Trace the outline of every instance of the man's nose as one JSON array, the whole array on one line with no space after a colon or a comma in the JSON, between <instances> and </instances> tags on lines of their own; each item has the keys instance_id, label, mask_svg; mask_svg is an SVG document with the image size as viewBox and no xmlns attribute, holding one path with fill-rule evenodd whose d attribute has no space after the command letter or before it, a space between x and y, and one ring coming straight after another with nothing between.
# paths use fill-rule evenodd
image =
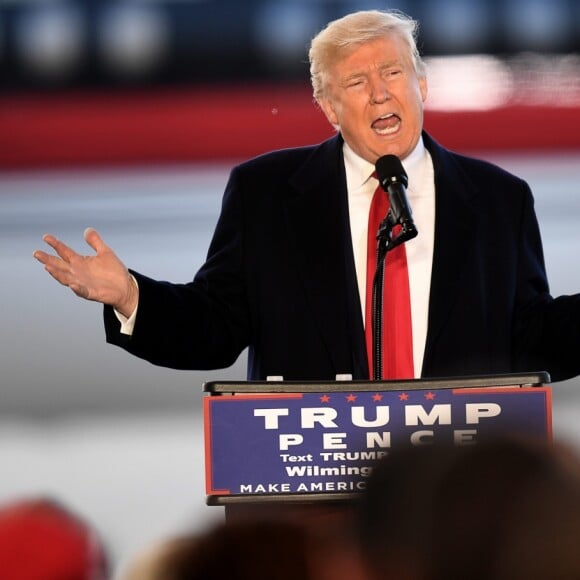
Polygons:
<instances>
[{"instance_id":1,"label":"man's nose","mask_svg":"<svg viewBox=\"0 0 580 580\"><path fill-rule=\"evenodd\" d=\"M382 79L375 79L371 84L371 90L370 97L373 104L378 104L382 103L386 101L390 98L390 94L388 90L386 82Z\"/></svg>"}]
</instances>

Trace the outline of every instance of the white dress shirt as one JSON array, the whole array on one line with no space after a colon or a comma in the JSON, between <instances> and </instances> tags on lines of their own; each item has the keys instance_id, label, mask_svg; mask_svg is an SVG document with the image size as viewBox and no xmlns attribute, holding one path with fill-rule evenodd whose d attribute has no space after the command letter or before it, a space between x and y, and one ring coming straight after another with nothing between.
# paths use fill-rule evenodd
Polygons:
<instances>
[{"instance_id":1,"label":"white dress shirt","mask_svg":"<svg viewBox=\"0 0 580 580\"><path fill-rule=\"evenodd\" d=\"M413 348L414 373L416 378L420 377L427 333L428 309L434 242L435 200L434 169L431 157L421 140L410 155L401 161L408 177L407 197L418 232L417 237L405 243L409 276ZM345 143L343 148L346 174L350 223L359 294L361 300L362 314L364 320L366 296L367 242L368 219L372 198L378 185L378 180L371 176L375 169L374 165L360 157Z\"/></svg>"}]
</instances>

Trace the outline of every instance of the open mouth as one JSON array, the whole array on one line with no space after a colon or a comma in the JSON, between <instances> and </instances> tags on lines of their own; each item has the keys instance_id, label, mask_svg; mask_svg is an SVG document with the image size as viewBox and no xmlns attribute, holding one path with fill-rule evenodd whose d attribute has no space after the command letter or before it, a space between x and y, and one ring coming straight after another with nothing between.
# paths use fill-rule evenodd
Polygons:
<instances>
[{"instance_id":1,"label":"open mouth","mask_svg":"<svg viewBox=\"0 0 580 580\"><path fill-rule=\"evenodd\" d=\"M393 113L389 113L378 118L373 122L371 126L374 131L381 135L389 135L394 133L398 131L401 123L401 118L397 115Z\"/></svg>"}]
</instances>

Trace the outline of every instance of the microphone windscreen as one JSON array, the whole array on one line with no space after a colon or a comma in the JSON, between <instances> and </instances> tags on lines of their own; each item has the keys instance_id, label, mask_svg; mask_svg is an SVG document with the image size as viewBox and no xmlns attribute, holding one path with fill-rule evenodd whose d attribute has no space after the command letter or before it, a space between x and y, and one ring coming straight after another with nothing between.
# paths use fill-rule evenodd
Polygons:
<instances>
[{"instance_id":1,"label":"microphone windscreen","mask_svg":"<svg viewBox=\"0 0 580 580\"><path fill-rule=\"evenodd\" d=\"M402 183L406 187L408 183L407 175L399 158L394 155L385 155L378 159L375 165L377 176L382 186L384 186L394 182Z\"/></svg>"}]
</instances>

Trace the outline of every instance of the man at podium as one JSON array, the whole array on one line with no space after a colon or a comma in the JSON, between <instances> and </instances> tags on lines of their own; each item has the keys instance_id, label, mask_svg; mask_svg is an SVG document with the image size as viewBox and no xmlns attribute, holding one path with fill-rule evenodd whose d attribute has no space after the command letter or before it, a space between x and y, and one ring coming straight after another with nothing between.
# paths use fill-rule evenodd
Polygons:
<instances>
[{"instance_id":1,"label":"man at podium","mask_svg":"<svg viewBox=\"0 0 580 580\"><path fill-rule=\"evenodd\" d=\"M211 369L228 367L248 347L248 379L261 380L278 375L287 380L334 380L337 375L349 375L356 381L370 378L367 330L367 248L373 254L375 233L368 225L373 197L378 185L377 161L391 155L401 161L408 188L397 189L406 194L418 235L401 245L405 255L401 281L385 302L396 313L408 312L407 320L392 328L386 315L384 334L395 339L393 348L406 345L406 368L386 376L397 379L546 370L556 382L580 374L580 296L551 297L545 269L541 240L530 189L524 181L491 164L448 151L423 129L423 106L428 96L427 72L416 46L417 22L397 12L369 10L350 14L329 24L313 39L309 54L314 98L337 133L323 143L268 153L233 167L224 195L222 209L206 260L191 282L181 284L158 281L128 269L94 229L86 230L85 239L94 252L84 257L49 234L43 239L57 254L36 251L34 255L54 278L81 297L104 303L107 340L157 365L180 369ZM395 275L387 262L384 277L392 281ZM388 302L401 289L401 302ZM389 174L381 184L388 190Z\"/></svg>"}]
</instances>

